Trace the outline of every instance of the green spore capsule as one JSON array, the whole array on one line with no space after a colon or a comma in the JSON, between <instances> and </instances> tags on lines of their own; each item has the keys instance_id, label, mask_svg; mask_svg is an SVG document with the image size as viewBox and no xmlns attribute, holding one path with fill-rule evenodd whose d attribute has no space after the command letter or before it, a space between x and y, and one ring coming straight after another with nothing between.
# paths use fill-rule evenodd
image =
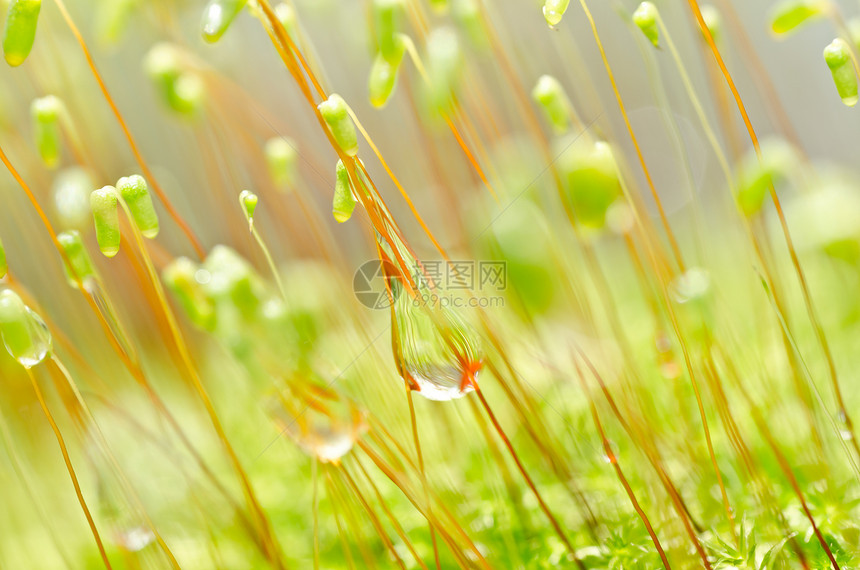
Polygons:
<instances>
[{"instance_id":1,"label":"green spore capsule","mask_svg":"<svg viewBox=\"0 0 860 570\"><path fill-rule=\"evenodd\" d=\"M244 190L240 193L239 200L240 204L242 207L249 224L253 224L254 213L258 203L258 196L249 190Z\"/></svg>"},{"instance_id":2,"label":"green spore capsule","mask_svg":"<svg viewBox=\"0 0 860 570\"><path fill-rule=\"evenodd\" d=\"M13 67L21 65L29 55L34 43L41 4L41 0L11 0L8 7L5 31L3 41L3 49L6 62Z\"/></svg>"},{"instance_id":3,"label":"green spore capsule","mask_svg":"<svg viewBox=\"0 0 860 570\"><path fill-rule=\"evenodd\" d=\"M171 262L163 271L162 276L165 285L174 295L191 322L202 329L210 331L214 330L216 322L215 308L212 300L205 291L204 283L208 283L211 278L210 273L188 258L180 257Z\"/></svg>"},{"instance_id":4,"label":"green spore capsule","mask_svg":"<svg viewBox=\"0 0 860 570\"><path fill-rule=\"evenodd\" d=\"M558 162L559 169L563 176L565 195L579 224L591 229L602 229L605 224L606 213L610 207L622 194L620 175L611 147L607 142L579 139L562 152Z\"/></svg>"},{"instance_id":5,"label":"green spore capsule","mask_svg":"<svg viewBox=\"0 0 860 570\"><path fill-rule=\"evenodd\" d=\"M23 366L28 369L40 363L50 354L52 346L51 336L46 325L40 316L29 308L14 291L7 289L0 292L0 335L9 354Z\"/></svg>"},{"instance_id":6,"label":"green spore capsule","mask_svg":"<svg viewBox=\"0 0 860 570\"><path fill-rule=\"evenodd\" d=\"M399 46L399 56L392 58L383 57L381 53L376 56L371 68L368 82L370 103L375 107L380 108L384 107L391 95L396 84L398 71L405 51L405 46L402 39L399 35L396 40Z\"/></svg>"},{"instance_id":7,"label":"green spore capsule","mask_svg":"<svg viewBox=\"0 0 860 570\"><path fill-rule=\"evenodd\" d=\"M35 143L39 154L42 160L48 168L53 169L59 165L61 156L61 122L65 109L61 100L55 96L50 95L35 99L30 106L31 115L33 122Z\"/></svg>"},{"instance_id":8,"label":"green spore capsule","mask_svg":"<svg viewBox=\"0 0 860 570\"><path fill-rule=\"evenodd\" d=\"M333 216L338 223L343 223L350 219L357 203L352 191L348 172L343 162L339 160L336 167L336 180L333 201Z\"/></svg>"},{"instance_id":9,"label":"green spore capsule","mask_svg":"<svg viewBox=\"0 0 860 570\"><path fill-rule=\"evenodd\" d=\"M96 272L91 259L82 240L80 233L74 230L70 230L56 235L65 255L64 266L68 283L73 287L78 288L78 281L84 284L96 279Z\"/></svg>"},{"instance_id":10,"label":"green spore capsule","mask_svg":"<svg viewBox=\"0 0 860 570\"><path fill-rule=\"evenodd\" d=\"M449 9L449 0L429 0L430 8L436 13L441 15L446 13Z\"/></svg>"},{"instance_id":11,"label":"green spore capsule","mask_svg":"<svg viewBox=\"0 0 860 570\"><path fill-rule=\"evenodd\" d=\"M250 264L232 249L226 246L219 245L212 250L203 265L203 269L209 273L209 277L204 286L205 291L214 300L217 314L225 313L225 319L218 318L224 324L228 323L227 315L236 311L246 320L255 320L264 295L259 278L254 272Z\"/></svg>"},{"instance_id":12,"label":"green spore capsule","mask_svg":"<svg viewBox=\"0 0 860 570\"><path fill-rule=\"evenodd\" d=\"M399 15L402 8L402 0L373 0L373 12L378 54L390 61L398 60L398 44L397 39Z\"/></svg>"},{"instance_id":13,"label":"green spore capsule","mask_svg":"<svg viewBox=\"0 0 860 570\"><path fill-rule=\"evenodd\" d=\"M204 81L192 69L187 57L174 45L167 43L158 43L147 54L144 60L144 68L147 74L153 82L167 107L179 114L193 117L204 107L206 93Z\"/></svg>"},{"instance_id":14,"label":"green spore capsule","mask_svg":"<svg viewBox=\"0 0 860 570\"><path fill-rule=\"evenodd\" d=\"M456 22L466 34L471 44L479 49L484 50L490 46L489 38L481 10L478 4L479 0L458 0L453 4L452 15Z\"/></svg>"},{"instance_id":15,"label":"green spore capsule","mask_svg":"<svg viewBox=\"0 0 860 570\"><path fill-rule=\"evenodd\" d=\"M8 267L6 257L5 248L3 245L2 240L0 240L0 279L4 278L8 271Z\"/></svg>"},{"instance_id":16,"label":"green spore capsule","mask_svg":"<svg viewBox=\"0 0 860 570\"><path fill-rule=\"evenodd\" d=\"M651 2L646 1L640 4L633 14L633 21L637 27L641 30L646 37L655 47L659 46L658 12L656 6Z\"/></svg>"},{"instance_id":17,"label":"green spore capsule","mask_svg":"<svg viewBox=\"0 0 860 570\"><path fill-rule=\"evenodd\" d=\"M143 236L150 239L155 238L159 232L159 221L146 182L142 176L132 174L132 176L120 178L117 183L116 188L129 209L132 219Z\"/></svg>"},{"instance_id":18,"label":"green spore capsule","mask_svg":"<svg viewBox=\"0 0 860 570\"><path fill-rule=\"evenodd\" d=\"M276 17L294 43L298 41L298 24L295 12L291 6L283 2L281 2L274 7L274 12Z\"/></svg>"},{"instance_id":19,"label":"green spore capsule","mask_svg":"<svg viewBox=\"0 0 860 570\"><path fill-rule=\"evenodd\" d=\"M568 8L570 0L546 0L542 9L547 24L552 27L559 24L565 12Z\"/></svg>"},{"instance_id":20,"label":"green spore capsule","mask_svg":"<svg viewBox=\"0 0 860 570\"><path fill-rule=\"evenodd\" d=\"M775 6L771 12L770 19L771 31L776 35L785 35L796 31L809 21L826 14L827 8L827 2L823 0L784 0Z\"/></svg>"},{"instance_id":21,"label":"green spore capsule","mask_svg":"<svg viewBox=\"0 0 860 570\"><path fill-rule=\"evenodd\" d=\"M110 46L115 44L125 37L125 33L139 0L110 0L100 3L96 16L96 26L100 43Z\"/></svg>"},{"instance_id":22,"label":"green spore capsule","mask_svg":"<svg viewBox=\"0 0 860 570\"><path fill-rule=\"evenodd\" d=\"M456 34L452 28L442 27L434 30L429 34L426 42L428 83L427 90L430 104L433 108L442 110L450 107L452 95L456 92L461 74L463 59L461 48Z\"/></svg>"},{"instance_id":23,"label":"green spore capsule","mask_svg":"<svg viewBox=\"0 0 860 570\"><path fill-rule=\"evenodd\" d=\"M741 212L748 217L756 215L762 208L771 186L791 173L798 160L797 154L791 146L781 139L764 139L761 144L761 159L753 150L749 151L742 161L738 169L739 175L737 183L737 195L736 199Z\"/></svg>"},{"instance_id":24,"label":"green spore capsule","mask_svg":"<svg viewBox=\"0 0 860 570\"><path fill-rule=\"evenodd\" d=\"M838 93L845 105L849 107L855 106L858 101L858 89L857 78L849 46L843 39L837 38L826 47L823 54L825 61L831 72Z\"/></svg>"},{"instance_id":25,"label":"green spore capsule","mask_svg":"<svg viewBox=\"0 0 860 570\"><path fill-rule=\"evenodd\" d=\"M568 130L570 123L570 102L562 86L554 77L547 75L542 75L532 91L532 98L542 107L549 122L556 132L562 133Z\"/></svg>"},{"instance_id":26,"label":"green spore capsule","mask_svg":"<svg viewBox=\"0 0 860 570\"><path fill-rule=\"evenodd\" d=\"M270 139L265 143L264 152L266 162L270 176L276 188L283 191L291 189L295 186L297 178L297 158L296 143L290 139L279 137L275 137Z\"/></svg>"},{"instance_id":27,"label":"green spore capsule","mask_svg":"<svg viewBox=\"0 0 860 570\"><path fill-rule=\"evenodd\" d=\"M91 227L90 222L91 211L89 201L90 194L95 185L93 178L86 169L79 167L71 167L60 171L54 181L52 188L53 201L60 229L75 229L82 232L88 231Z\"/></svg>"},{"instance_id":28,"label":"green spore capsule","mask_svg":"<svg viewBox=\"0 0 860 570\"><path fill-rule=\"evenodd\" d=\"M355 156L358 152L358 142L356 130L348 111L348 106L342 97L337 94L331 94L327 100L319 104L318 108L331 133L335 141L342 151L349 156Z\"/></svg>"},{"instance_id":29,"label":"green spore capsule","mask_svg":"<svg viewBox=\"0 0 860 570\"><path fill-rule=\"evenodd\" d=\"M118 201L116 190L113 186L106 186L92 192L90 196L90 206L93 217L97 240L100 250L106 257L113 257L119 252L121 237L119 225L119 218L117 209Z\"/></svg>"},{"instance_id":30,"label":"green spore capsule","mask_svg":"<svg viewBox=\"0 0 860 570\"><path fill-rule=\"evenodd\" d=\"M246 4L247 0L210 0L204 10L201 25L201 32L204 40L210 43L215 43L221 38L235 18Z\"/></svg>"},{"instance_id":31,"label":"green spore capsule","mask_svg":"<svg viewBox=\"0 0 860 570\"><path fill-rule=\"evenodd\" d=\"M722 18L719 11L713 5L703 5L700 10L705 24L714 40L714 42L719 44L721 42L722 34Z\"/></svg>"}]
</instances>

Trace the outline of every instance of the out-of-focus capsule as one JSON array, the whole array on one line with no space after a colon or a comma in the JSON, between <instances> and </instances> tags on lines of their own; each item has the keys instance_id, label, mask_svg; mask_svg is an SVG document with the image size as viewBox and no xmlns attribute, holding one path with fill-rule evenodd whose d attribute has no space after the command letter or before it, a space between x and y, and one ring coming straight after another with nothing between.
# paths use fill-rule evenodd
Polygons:
<instances>
[{"instance_id":1,"label":"out-of-focus capsule","mask_svg":"<svg viewBox=\"0 0 860 570\"><path fill-rule=\"evenodd\" d=\"M38 153L47 167L53 169L59 165L61 156L61 121L65 108L61 100L55 96L50 95L33 100L30 109L34 130L34 136Z\"/></svg>"},{"instance_id":2,"label":"out-of-focus capsule","mask_svg":"<svg viewBox=\"0 0 860 570\"><path fill-rule=\"evenodd\" d=\"M633 14L633 20L636 25L643 33L650 42L656 47L659 45L659 35L658 22L659 14L655 5L652 2L646 1L640 4Z\"/></svg>"},{"instance_id":3,"label":"out-of-focus capsule","mask_svg":"<svg viewBox=\"0 0 860 570\"><path fill-rule=\"evenodd\" d=\"M771 186L790 173L797 163L797 155L793 148L781 139L766 139L761 142L761 158L751 149L743 159L738 170L739 176L737 184L737 205L745 216L750 217L758 213L762 208Z\"/></svg>"},{"instance_id":4,"label":"out-of-focus capsule","mask_svg":"<svg viewBox=\"0 0 860 570\"><path fill-rule=\"evenodd\" d=\"M375 57L370 72L368 81L369 95L370 102L374 107L381 108L386 104L392 93L396 84L398 71L405 51L405 47L402 39L398 36L395 41L398 43L398 55L387 58L380 53Z\"/></svg>"},{"instance_id":5,"label":"out-of-focus capsule","mask_svg":"<svg viewBox=\"0 0 860 570\"><path fill-rule=\"evenodd\" d=\"M166 286L174 295L191 322L202 329L212 331L215 327L216 317L215 308L212 300L208 295L202 282L209 280L211 276L208 271L203 271L199 265L187 258L181 257L171 262L163 271L162 276Z\"/></svg>"},{"instance_id":6,"label":"out-of-focus capsule","mask_svg":"<svg viewBox=\"0 0 860 570\"><path fill-rule=\"evenodd\" d=\"M561 133L567 131L570 125L570 112L571 104L562 86L554 77L547 75L542 75L532 91L532 97L543 109L548 120L556 132Z\"/></svg>"},{"instance_id":7,"label":"out-of-focus capsule","mask_svg":"<svg viewBox=\"0 0 860 570\"><path fill-rule=\"evenodd\" d=\"M75 229L82 232L88 231L91 227L90 219L91 215L89 200L90 194L95 185L92 177L86 169L79 167L71 167L58 172L52 187L52 192L55 209L59 223L58 224L61 229Z\"/></svg>"},{"instance_id":8,"label":"out-of-focus capsule","mask_svg":"<svg viewBox=\"0 0 860 570\"><path fill-rule=\"evenodd\" d=\"M220 39L247 2L247 0L210 0L204 10L201 25L201 32L204 40L210 43L215 43Z\"/></svg>"},{"instance_id":9,"label":"out-of-focus capsule","mask_svg":"<svg viewBox=\"0 0 860 570\"><path fill-rule=\"evenodd\" d=\"M64 267L69 284L73 287L77 287L79 281L83 284L96 278L96 272L93 264L80 235L76 230L71 230L57 235L57 239L65 255L65 260Z\"/></svg>"},{"instance_id":10,"label":"out-of-focus capsule","mask_svg":"<svg viewBox=\"0 0 860 570\"><path fill-rule=\"evenodd\" d=\"M297 159L298 157L294 141L280 137L274 137L265 142L264 151L266 162L270 176L277 189L283 191L291 189L295 186L297 179Z\"/></svg>"},{"instance_id":11,"label":"out-of-focus capsule","mask_svg":"<svg viewBox=\"0 0 860 570\"><path fill-rule=\"evenodd\" d=\"M398 59L398 44L397 40L399 15L402 9L403 0L374 0L372 2L378 54L390 61Z\"/></svg>"},{"instance_id":12,"label":"out-of-focus capsule","mask_svg":"<svg viewBox=\"0 0 860 570\"><path fill-rule=\"evenodd\" d=\"M443 110L450 106L452 96L456 93L462 69L463 56L456 33L450 27L441 27L435 29L428 35L426 44L428 83L426 87L430 104L434 109Z\"/></svg>"},{"instance_id":13,"label":"out-of-focus capsule","mask_svg":"<svg viewBox=\"0 0 860 570\"><path fill-rule=\"evenodd\" d=\"M558 168L563 177L565 196L579 224L591 229L600 229L604 227L606 214L611 205L622 195L620 174L610 145L603 141L594 141L583 139L578 140L562 151L558 161ZM570 144L562 139L561 144Z\"/></svg>"},{"instance_id":14,"label":"out-of-focus capsule","mask_svg":"<svg viewBox=\"0 0 860 570\"><path fill-rule=\"evenodd\" d=\"M546 0L542 9L546 21L549 26L555 26L559 24L565 12L568 8L570 0Z\"/></svg>"},{"instance_id":15,"label":"out-of-focus capsule","mask_svg":"<svg viewBox=\"0 0 860 570\"><path fill-rule=\"evenodd\" d=\"M776 35L785 35L796 31L801 28L804 24L813 19L825 15L828 8L826 0L784 0L776 5L772 10L770 16L770 23L772 32Z\"/></svg>"}]
</instances>

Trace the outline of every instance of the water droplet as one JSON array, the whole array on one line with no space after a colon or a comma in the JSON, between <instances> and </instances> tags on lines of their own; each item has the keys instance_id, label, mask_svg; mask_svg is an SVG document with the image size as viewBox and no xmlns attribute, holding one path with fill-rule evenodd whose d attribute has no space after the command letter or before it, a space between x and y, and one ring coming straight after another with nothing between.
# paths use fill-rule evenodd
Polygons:
<instances>
[{"instance_id":1,"label":"water droplet","mask_svg":"<svg viewBox=\"0 0 860 570\"><path fill-rule=\"evenodd\" d=\"M270 413L282 432L289 437L307 454L323 462L336 462L350 451L356 442L367 429L363 413L354 404L331 389L315 385L294 385L289 391L269 399L267 403Z\"/></svg>"},{"instance_id":2,"label":"water droplet","mask_svg":"<svg viewBox=\"0 0 860 570\"><path fill-rule=\"evenodd\" d=\"M710 288L710 277L706 270L699 268L691 268L676 278L672 283L670 289L673 297L675 301L681 304L702 299L708 292Z\"/></svg>"},{"instance_id":3,"label":"water droplet","mask_svg":"<svg viewBox=\"0 0 860 570\"><path fill-rule=\"evenodd\" d=\"M39 315L28 307L24 307L26 318L22 324L25 330L16 332L19 341L22 339L21 334L25 335L26 342L13 342L4 335L3 339L7 350L24 368L31 368L42 362L50 352L52 347L51 336L47 326Z\"/></svg>"},{"instance_id":4,"label":"water droplet","mask_svg":"<svg viewBox=\"0 0 860 570\"><path fill-rule=\"evenodd\" d=\"M853 434L851 430L846 429L842 429L839 431L841 438L845 441L849 441L853 440Z\"/></svg>"},{"instance_id":5,"label":"water droplet","mask_svg":"<svg viewBox=\"0 0 860 570\"><path fill-rule=\"evenodd\" d=\"M415 297L405 290L399 293L393 306L396 324L395 357L398 361L404 378L421 396L434 401L447 401L459 398L474 390L474 383L483 361L483 354L477 333L455 309L444 304L445 298L439 295L439 291L423 286Z\"/></svg>"},{"instance_id":6,"label":"water droplet","mask_svg":"<svg viewBox=\"0 0 860 570\"><path fill-rule=\"evenodd\" d=\"M461 383L463 374L460 370L453 367L434 367L430 369L418 370L407 367L407 370L421 389L417 392L425 398L434 401L448 401L460 398L474 391L474 386L469 382L461 391Z\"/></svg>"},{"instance_id":7,"label":"water droplet","mask_svg":"<svg viewBox=\"0 0 860 570\"><path fill-rule=\"evenodd\" d=\"M116 538L119 545L124 549L130 552L136 552L141 550L150 544L155 540L155 536L151 530L142 526L131 527L131 528L119 531Z\"/></svg>"}]
</instances>

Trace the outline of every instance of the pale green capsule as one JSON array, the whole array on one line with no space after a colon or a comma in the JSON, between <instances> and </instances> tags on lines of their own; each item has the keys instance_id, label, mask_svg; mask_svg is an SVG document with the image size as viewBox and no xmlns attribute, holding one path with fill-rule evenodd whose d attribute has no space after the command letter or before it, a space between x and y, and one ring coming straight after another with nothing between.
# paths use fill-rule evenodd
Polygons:
<instances>
[{"instance_id":1,"label":"pale green capsule","mask_svg":"<svg viewBox=\"0 0 860 570\"><path fill-rule=\"evenodd\" d=\"M5 249L3 245L2 240L0 240L0 279L4 278L8 272L8 268Z\"/></svg>"},{"instance_id":2,"label":"pale green capsule","mask_svg":"<svg viewBox=\"0 0 860 570\"><path fill-rule=\"evenodd\" d=\"M118 201L116 190L113 186L106 186L92 192L90 196L90 205L93 217L97 240L101 252L107 257L113 257L119 252L121 237L119 225L119 218L117 209Z\"/></svg>"},{"instance_id":3,"label":"pale green capsule","mask_svg":"<svg viewBox=\"0 0 860 570\"><path fill-rule=\"evenodd\" d=\"M784 35L798 30L804 24L811 20L826 14L827 10L827 4L826 0L784 0L778 4L772 9L770 17L771 31L777 35Z\"/></svg>"},{"instance_id":4,"label":"pale green capsule","mask_svg":"<svg viewBox=\"0 0 860 570\"><path fill-rule=\"evenodd\" d=\"M227 314L236 310L247 320L256 319L264 294L259 279L248 262L232 249L222 245L218 245L212 250L203 265L203 269L209 273L209 277L203 285L205 291L213 300L219 315L223 312Z\"/></svg>"},{"instance_id":5,"label":"pale green capsule","mask_svg":"<svg viewBox=\"0 0 860 570\"><path fill-rule=\"evenodd\" d=\"M825 61L831 72L838 93L845 105L851 107L855 106L858 101L858 88L857 77L849 46L843 39L837 38L826 47L823 54Z\"/></svg>"},{"instance_id":6,"label":"pale green capsule","mask_svg":"<svg viewBox=\"0 0 860 570\"><path fill-rule=\"evenodd\" d=\"M143 236L151 239L156 237L159 232L159 222L147 184L143 177L138 175L120 178L117 183L116 188L129 209L132 219Z\"/></svg>"},{"instance_id":7,"label":"pale green capsule","mask_svg":"<svg viewBox=\"0 0 860 570\"><path fill-rule=\"evenodd\" d=\"M21 65L29 55L34 42L41 5L41 0L11 0L8 7L5 31L3 41L3 49L5 58L8 64L13 67Z\"/></svg>"},{"instance_id":8,"label":"pale green capsule","mask_svg":"<svg viewBox=\"0 0 860 570\"><path fill-rule=\"evenodd\" d=\"M210 43L217 42L224 34L232 22L243 8L248 0L210 0L204 10L201 25L201 32L204 40Z\"/></svg>"},{"instance_id":9,"label":"pale green capsule","mask_svg":"<svg viewBox=\"0 0 860 570\"><path fill-rule=\"evenodd\" d=\"M215 308L212 300L206 292L202 282L210 280L211 276L208 271L202 269L199 265L187 258L181 257L171 262L164 270L162 276L166 286L175 296L180 305L188 316L191 322L202 329L212 331L215 327L216 317Z\"/></svg>"},{"instance_id":10,"label":"pale green capsule","mask_svg":"<svg viewBox=\"0 0 860 570\"><path fill-rule=\"evenodd\" d=\"M562 150L559 155L558 168L563 177L565 196L579 224L591 229L602 229L605 225L607 212L614 202L622 196L622 191L620 175L611 146L602 140L594 142L581 138L571 144L565 139L558 142Z\"/></svg>"},{"instance_id":11,"label":"pale green capsule","mask_svg":"<svg viewBox=\"0 0 860 570\"><path fill-rule=\"evenodd\" d=\"M96 26L100 42L106 45L113 45L125 37L125 33L139 0L108 0L105 2L101 2L96 15Z\"/></svg>"},{"instance_id":12,"label":"pale green capsule","mask_svg":"<svg viewBox=\"0 0 860 570\"><path fill-rule=\"evenodd\" d=\"M281 2L274 7L274 10L276 17L295 44L298 40L298 24L295 12L291 6L283 2Z\"/></svg>"},{"instance_id":13,"label":"pale green capsule","mask_svg":"<svg viewBox=\"0 0 860 570\"><path fill-rule=\"evenodd\" d=\"M90 227L90 214L89 196L95 185L92 177L88 171L80 167L71 167L60 171L55 178L52 190L54 205L60 229L75 229L85 233Z\"/></svg>"},{"instance_id":14,"label":"pale green capsule","mask_svg":"<svg viewBox=\"0 0 860 570\"><path fill-rule=\"evenodd\" d=\"M51 336L42 318L23 303L20 297L11 290L7 289L0 292L0 335L9 354L23 366L28 369L40 363L50 354L52 347Z\"/></svg>"},{"instance_id":15,"label":"pale green capsule","mask_svg":"<svg viewBox=\"0 0 860 570\"><path fill-rule=\"evenodd\" d=\"M88 252L83 242L79 232L72 230L57 235L57 238L65 254L64 267L66 274L68 283L73 287L78 287L78 281L84 283L96 279L96 271Z\"/></svg>"},{"instance_id":16,"label":"pale green capsule","mask_svg":"<svg viewBox=\"0 0 860 570\"><path fill-rule=\"evenodd\" d=\"M383 57L381 53L376 56L371 68L368 83L370 101L373 106L379 108L384 107L391 95L396 84L398 71L405 51L405 46L401 37L399 35L396 40L399 46L399 56L392 58Z\"/></svg>"},{"instance_id":17,"label":"pale green capsule","mask_svg":"<svg viewBox=\"0 0 860 570\"><path fill-rule=\"evenodd\" d=\"M798 161L797 153L791 146L781 139L763 139L760 146L761 158L751 149L743 159L738 169L739 177L737 183L737 202L742 213L748 217L752 217L761 210L772 185L788 175Z\"/></svg>"},{"instance_id":18,"label":"pale green capsule","mask_svg":"<svg viewBox=\"0 0 860 570\"><path fill-rule=\"evenodd\" d=\"M713 5L702 5L700 10L705 24L714 40L717 44L721 41L722 35L722 18L719 11Z\"/></svg>"},{"instance_id":19,"label":"pale green capsule","mask_svg":"<svg viewBox=\"0 0 860 570\"><path fill-rule=\"evenodd\" d=\"M338 223L342 223L349 220L356 206L357 202L353 194L349 177L348 172L343 162L339 160L336 167L336 178L335 189L333 199L333 216Z\"/></svg>"},{"instance_id":20,"label":"pale green capsule","mask_svg":"<svg viewBox=\"0 0 860 570\"><path fill-rule=\"evenodd\" d=\"M60 99L51 95L33 100L30 110L33 122L34 136L38 153L47 167L53 169L59 165L61 157L61 119L65 111L65 107Z\"/></svg>"},{"instance_id":21,"label":"pale green capsule","mask_svg":"<svg viewBox=\"0 0 860 570\"><path fill-rule=\"evenodd\" d=\"M189 65L184 61L182 52L174 45L167 43L159 43L149 50L144 60L144 69L155 85L166 105L177 113L188 116L194 116L203 108L206 93L204 81L195 73L189 70Z\"/></svg>"},{"instance_id":22,"label":"pale green capsule","mask_svg":"<svg viewBox=\"0 0 860 570\"><path fill-rule=\"evenodd\" d=\"M463 62L463 57L458 38L453 29L446 27L441 27L431 31L426 40L428 81L427 90L429 101L433 108L443 110L450 106L452 96L458 88Z\"/></svg>"},{"instance_id":23,"label":"pale green capsule","mask_svg":"<svg viewBox=\"0 0 860 570\"><path fill-rule=\"evenodd\" d=\"M568 131L570 123L570 102L562 86L554 77L547 75L543 75L539 79L532 91L532 97L543 109L548 120L556 132L561 133Z\"/></svg>"},{"instance_id":24,"label":"pale green capsule","mask_svg":"<svg viewBox=\"0 0 860 570\"><path fill-rule=\"evenodd\" d=\"M480 0L457 0L452 7L452 15L457 23L465 32L471 43L476 47L482 50L488 48L490 44L485 22L478 3Z\"/></svg>"},{"instance_id":25,"label":"pale green capsule","mask_svg":"<svg viewBox=\"0 0 860 570\"><path fill-rule=\"evenodd\" d=\"M449 0L430 0L430 5L432 10L433 10L438 14L443 14L447 12L449 8Z\"/></svg>"},{"instance_id":26,"label":"pale green capsule","mask_svg":"<svg viewBox=\"0 0 860 570\"><path fill-rule=\"evenodd\" d=\"M347 105L343 98L337 94L331 94L327 100L319 104L318 108L332 135L338 145L343 152L349 156L355 156L358 152L358 140L356 130L348 111Z\"/></svg>"},{"instance_id":27,"label":"pale green capsule","mask_svg":"<svg viewBox=\"0 0 860 570\"><path fill-rule=\"evenodd\" d=\"M298 155L296 149L296 143L290 139L286 139L283 137L275 137L268 140L265 144L264 153L270 177L275 185L279 190L289 190L295 186L297 179L297 161Z\"/></svg>"},{"instance_id":28,"label":"pale green capsule","mask_svg":"<svg viewBox=\"0 0 860 570\"><path fill-rule=\"evenodd\" d=\"M656 6L651 2L645 1L640 4L633 14L633 20L635 24L643 33L650 42L656 47L659 45L659 38L658 19L659 15Z\"/></svg>"},{"instance_id":29,"label":"pale green capsule","mask_svg":"<svg viewBox=\"0 0 860 570\"><path fill-rule=\"evenodd\" d=\"M255 210L258 203L258 196L249 190L244 190L240 193L239 200L240 204L242 207L249 224L253 219Z\"/></svg>"},{"instance_id":30,"label":"pale green capsule","mask_svg":"<svg viewBox=\"0 0 860 570\"><path fill-rule=\"evenodd\" d=\"M398 22L402 5L402 0L373 0L372 4L378 53L387 60L392 61L398 58L398 47L396 38L398 31Z\"/></svg>"},{"instance_id":31,"label":"pale green capsule","mask_svg":"<svg viewBox=\"0 0 860 570\"><path fill-rule=\"evenodd\" d=\"M559 24L565 12L568 8L570 0L546 0L542 9L546 21L549 26L555 26Z\"/></svg>"}]
</instances>

